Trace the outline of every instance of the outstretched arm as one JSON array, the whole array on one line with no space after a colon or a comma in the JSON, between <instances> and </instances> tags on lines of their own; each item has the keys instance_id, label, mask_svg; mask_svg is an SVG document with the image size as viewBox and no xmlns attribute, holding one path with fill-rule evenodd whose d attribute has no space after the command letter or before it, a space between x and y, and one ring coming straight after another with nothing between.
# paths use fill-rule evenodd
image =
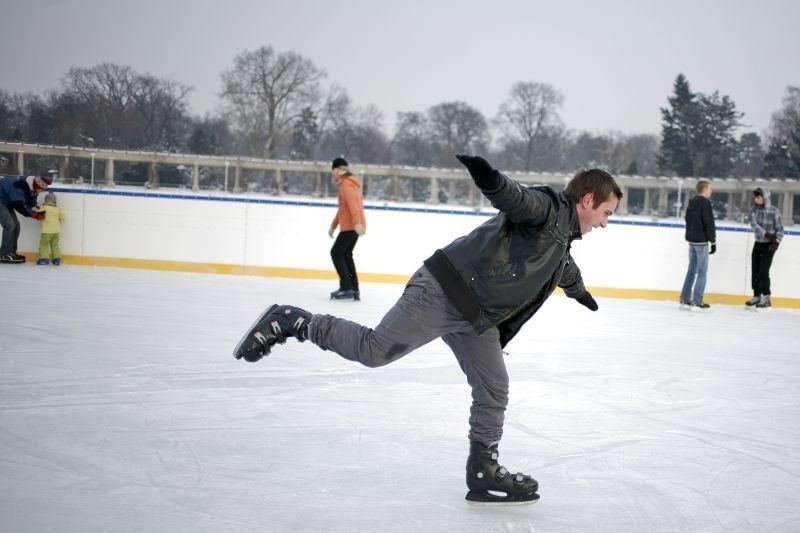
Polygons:
<instances>
[{"instance_id":1,"label":"outstretched arm","mask_svg":"<svg viewBox=\"0 0 800 533\"><path fill-rule=\"evenodd\" d=\"M537 225L545 221L549 213L550 203L545 195L524 187L519 183L507 177L491 166L486 160L479 156L456 155L457 159L466 167L476 185L495 208L507 215L510 220L517 223L528 223Z\"/></svg>"}]
</instances>

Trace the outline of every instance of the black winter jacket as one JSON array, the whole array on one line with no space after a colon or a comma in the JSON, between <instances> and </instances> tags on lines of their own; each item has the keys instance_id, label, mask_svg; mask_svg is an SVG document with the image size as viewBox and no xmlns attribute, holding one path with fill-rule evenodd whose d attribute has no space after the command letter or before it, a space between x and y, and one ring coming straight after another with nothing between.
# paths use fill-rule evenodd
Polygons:
<instances>
[{"instance_id":1,"label":"black winter jacket","mask_svg":"<svg viewBox=\"0 0 800 533\"><path fill-rule=\"evenodd\" d=\"M696 195L689 200L685 215L686 228L685 233L686 240L690 243L715 243L716 239L715 230L715 224L711 202L702 195Z\"/></svg>"},{"instance_id":2,"label":"black winter jacket","mask_svg":"<svg viewBox=\"0 0 800 533\"><path fill-rule=\"evenodd\" d=\"M497 172L497 183L482 191L500 213L464 236L437 251L424 262L448 297L480 335L492 327L499 327L501 346L506 345L517 333L523 324L532 317L558 285L570 298L578 298L586 292L580 271L570 255L571 241L582 238L575 202L562 193L545 186L526 187Z\"/></svg>"}]
</instances>

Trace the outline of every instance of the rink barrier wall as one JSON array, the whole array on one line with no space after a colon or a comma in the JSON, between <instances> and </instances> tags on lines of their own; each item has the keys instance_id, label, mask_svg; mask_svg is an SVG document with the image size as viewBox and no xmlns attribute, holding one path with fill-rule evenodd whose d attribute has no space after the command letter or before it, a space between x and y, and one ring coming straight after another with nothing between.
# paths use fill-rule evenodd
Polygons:
<instances>
[{"instance_id":1,"label":"rink barrier wall","mask_svg":"<svg viewBox=\"0 0 800 533\"><path fill-rule=\"evenodd\" d=\"M207 192L121 190L62 185L51 187L65 216L60 239L64 264L206 273L331 280L333 291L337 279L329 255L332 242L326 232L335 213L335 199L307 199L249 194L236 195ZM677 301L689 259L682 220L612 217L607 229L596 229L573 244L572 254L581 269L587 286L595 296ZM354 252L361 282L404 283L433 251L465 233L494 215L490 207L480 210L366 202L367 235L360 239ZM750 253L753 241L750 226L717 222L717 253L711 256L705 300L710 303L741 305L750 294ZM800 230L788 226L771 271L774 306L800 308L800 279L794 274L800 267ZM39 223L23 217L19 251L32 260L38 257Z\"/></svg>"}]
</instances>

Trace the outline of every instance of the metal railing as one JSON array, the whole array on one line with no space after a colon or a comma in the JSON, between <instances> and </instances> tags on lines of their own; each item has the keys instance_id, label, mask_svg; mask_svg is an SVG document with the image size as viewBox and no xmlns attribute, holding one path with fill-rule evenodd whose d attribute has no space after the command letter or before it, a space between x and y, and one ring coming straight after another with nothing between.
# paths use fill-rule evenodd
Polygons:
<instances>
[{"instance_id":1,"label":"metal railing","mask_svg":"<svg viewBox=\"0 0 800 533\"><path fill-rule=\"evenodd\" d=\"M227 192L235 194L254 193L324 197L335 195L328 162L278 160L239 156L220 156L21 143L0 140L0 155L4 155L8 163L0 171L5 173L34 174L55 170L62 182L108 187L126 185L155 189L168 187ZM378 201L417 202L432 204L444 203L480 207L483 198L462 168L438 168L398 165L352 164L351 169L362 178L365 198ZM625 194L618 210L620 214L640 214L657 217L681 216L682 208L694 193L696 178L617 175L616 179ZM768 188L772 194L773 202L780 207L786 223L791 225L795 211L800 215L800 181L788 179L741 178L711 178L716 210L721 218L736 220L749 210L752 189L756 187ZM562 173L509 171L509 175L526 185L547 185L561 189L573 175Z\"/></svg>"}]
</instances>

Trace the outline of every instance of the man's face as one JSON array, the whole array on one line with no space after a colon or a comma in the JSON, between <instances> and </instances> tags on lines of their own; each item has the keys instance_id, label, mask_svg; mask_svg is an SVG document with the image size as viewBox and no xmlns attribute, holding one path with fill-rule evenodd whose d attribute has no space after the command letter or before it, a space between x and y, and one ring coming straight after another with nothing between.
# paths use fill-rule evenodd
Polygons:
<instances>
[{"instance_id":1,"label":"man's face","mask_svg":"<svg viewBox=\"0 0 800 533\"><path fill-rule=\"evenodd\" d=\"M593 194L587 193L582 197L578 207L578 214L582 235L588 234L593 228L601 227L606 228L608 219L614 212L618 204L619 200L615 195L611 194L608 199L601 203L595 208L593 207L594 201Z\"/></svg>"},{"instance_id":2,"label":"man's face","mask_svg":"<svg viewBox=\"0 0 800 533\"><path fill-rule=\"evenodd\" d=\"M754 202L758 205L760 206L764 204L764 197L761 195L754 195Z\"/></svg>"}]
</instances>

